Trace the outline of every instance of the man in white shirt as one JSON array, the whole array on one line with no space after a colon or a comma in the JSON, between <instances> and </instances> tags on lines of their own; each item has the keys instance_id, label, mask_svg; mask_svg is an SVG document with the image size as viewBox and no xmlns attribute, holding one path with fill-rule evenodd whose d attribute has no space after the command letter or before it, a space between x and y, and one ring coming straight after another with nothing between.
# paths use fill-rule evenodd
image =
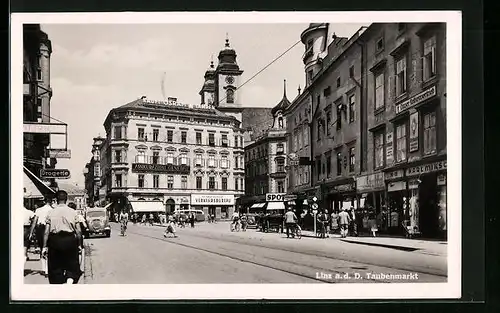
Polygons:
<instances>
[{"instance_id":1,"label":"man in white shirt","mask_svg":"<svg viewBox=\"0 0 500 313\"><path fill-rule=\"evenodd\" d=\"M40 256L42 256L43 244L43 239L45 232L46 221L47 215L52 209L52 207L48 204L52 202L47 199L43 199L45 200L40 201L39 206L40 207L35 210L35 224L36 222L35 231L35 237L37 241L39 249L40 249Z\"/></svg>"},{"instance_id":2,"label":"man in white shirt","mask_svg":"<svg viewBox=\"0 0 500 313\"><path fill-rule=\"evenodd\" d=\"M32 232L34 225L35 220L34 219L34 212L24 207L24 219L23 223L24 229L24 245L25 259L28 260L28 256L27 252L30 245L30 240L32 236Z\"/></svg>"}]
</instances>

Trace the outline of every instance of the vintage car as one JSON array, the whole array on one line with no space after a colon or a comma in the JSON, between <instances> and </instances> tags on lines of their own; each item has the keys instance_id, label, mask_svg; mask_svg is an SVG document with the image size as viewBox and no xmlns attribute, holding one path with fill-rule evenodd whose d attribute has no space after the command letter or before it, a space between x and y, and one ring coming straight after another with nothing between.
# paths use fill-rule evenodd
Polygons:
<instances>
[{"instance_id":1,"label":"vintage car","mask_svg":"<svg viewBox=\"0 0 500 313\"><path fill-rule=\"evenodd\" d=\"M86 212L86 220L88 229L87 232L87 236L98 235L103 235L109 238L111 234L111 229L109 223L109 217L106 208L98 207L88 208Z\"/></svg>"},{"instance_id":2,"label":"vintage car","mask_svg":"<svg viewBox=\"0 0 500 313\"><path fill-rule=\"evenodd\" d=\"M258 228L258 223L259 215L257 214L250 213L248 214L247 215L247 228Z\"/></svg>"},{"instance_id":3,"label":"vintage car","mask_svg":"<svg viewBox=\"0 0 500 313\"><path fill-rule=\"evenodd\" d=\"M283 231L284 223L284 218L283 214L279 213L270 213L272 214L259 215L257 221L258 228L260 231L267 232L274 231L278 232L282 232Z\"/></svg>"}]
</instances>

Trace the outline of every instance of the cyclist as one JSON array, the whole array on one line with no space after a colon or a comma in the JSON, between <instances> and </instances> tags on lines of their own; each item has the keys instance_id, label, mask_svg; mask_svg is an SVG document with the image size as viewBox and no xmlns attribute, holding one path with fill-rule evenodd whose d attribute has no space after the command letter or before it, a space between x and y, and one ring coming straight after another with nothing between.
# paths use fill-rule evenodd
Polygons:
<instances>
[{"instance_id":1,"label":"cyclist","mask_svg":"<svg viewBox=\"0 0 500 313\"><path fill-rule=\"evenodd\" d=\"M119 216L119 220L121 224L121 232L124 237L125 235L129 218L128 213L124 211L122 211Z\"/></svg>"},{"instance_id":2,"label":"cyclist","mask_svg":"<svg viewBox=\"0 0 500 313\"><path fill-rule=\"evenodd\" d=\"M234 231L238 225L240 217L238 212L234 212L232 216L231 231Z\"/></svg>"},{"instance_id":3,"label":"cyclist","mask_svg":"<svg viewBox=\"0 0 500 313\"><path fill-rule=\"evenodd\" d=\"M288 208L287 214L286 212L284 216L285 221L287 238L290 238L290 230L292 230L291 235L293 239L295 236L295 227L297 227L297 221L298 219L294 212L293 212L291 208Z\"/></svg>"}]
</instances>

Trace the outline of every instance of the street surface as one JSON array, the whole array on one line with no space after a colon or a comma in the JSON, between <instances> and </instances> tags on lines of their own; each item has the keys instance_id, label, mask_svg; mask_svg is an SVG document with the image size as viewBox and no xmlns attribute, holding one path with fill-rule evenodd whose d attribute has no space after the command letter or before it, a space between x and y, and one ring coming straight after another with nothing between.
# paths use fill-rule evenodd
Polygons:
<instances>
[{"instance_id":1,"label":"street surface","mask_svg":"<svg viewBox=\"0 0 500 313\"><path fill-rule=\"evenodd\" d=\"M182 283L186 284L223 283L330 283L417 282L446 282L447 268L447 257L421 249L413 251L403 251L384 247L364 245L342 241L338 238L319 239L315 238L287 239L286 234L268 233L260 233L253 229L242 232L229 232L229 222L210 223L197 223L195 228L177 228L178 238L163 238L164 227L156 226L135 225L130 222L126 237L120 236L118 224L112 223L112 238L90 238L86 240L86 258L84 284L171 284Z\"/></svg>"}]
</instances>

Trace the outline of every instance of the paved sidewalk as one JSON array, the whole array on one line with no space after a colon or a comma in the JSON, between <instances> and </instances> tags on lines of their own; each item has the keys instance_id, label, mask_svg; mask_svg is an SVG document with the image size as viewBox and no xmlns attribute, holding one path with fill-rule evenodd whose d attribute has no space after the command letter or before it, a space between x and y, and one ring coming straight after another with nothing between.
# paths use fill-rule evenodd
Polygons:
<instances>
[{"instance_id":1,"label":"paved sidewalk","mask_svg":"<svg viewBox=\"0 0 500 313\"><path fill-rule=\"evenodd\" d=\"M39 255L29 252L28 254L29 260L25 262L24 271L24 284L48 284L48 280L43 274L41 260L39 259Z\"/></svg>"},{"instance_id":2,"label":"paved sidewalk","mask_svg":"<svg viewBox=\"0 0 500 313\"><path fill-rule=\"evenodd\" d=\"M407 251L412 251L421 250L418 252L427 254L445 256L447 255L447 250L448 246L446 241L439 241L423 240L402 238L384 237L348 237L340 239L345 242L359 244L384 247Z\"/></svg>"}]
</instances>

